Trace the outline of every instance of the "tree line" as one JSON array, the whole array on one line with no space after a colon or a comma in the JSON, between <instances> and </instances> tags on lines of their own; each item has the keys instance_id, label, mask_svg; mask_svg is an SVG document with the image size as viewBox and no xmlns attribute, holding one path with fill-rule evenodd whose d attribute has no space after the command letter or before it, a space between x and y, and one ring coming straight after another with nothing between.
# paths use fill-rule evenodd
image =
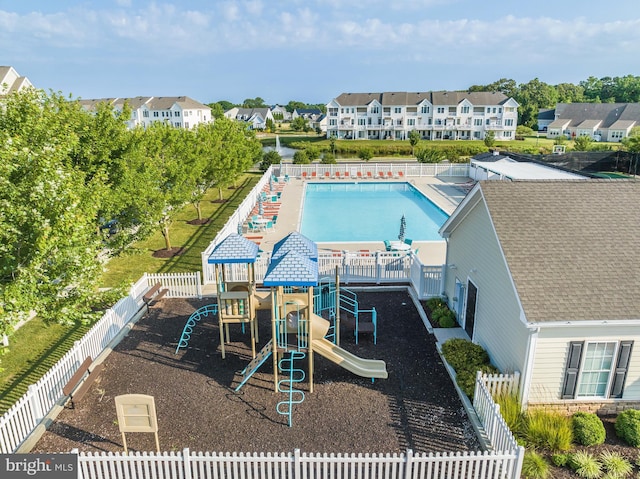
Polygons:
<instances>
[{"instance_id":1,"label":"tree line","mask_svg":"<svg viewBox=\"0 0 640 479\"><path fill-rule=\"evenodd\" d=\"M89 319L99 297L97 286L105 252L120 252L134 241L145 238L155 230L162 231L167 249L171 248L170 229L174 216L183 205L191 203L200 218L200 203L208 189L228 187L261 157L261 143L242 124L222 118L189 131L158 122L147 128L128 129L131 112L126 106L120 113L104 102L93 113L87 112L73 99L29 88L2 98L0 117L0 334L8 332L11 326L33 312L47 321L70 322Z\"/></svg>"}]
</instances>

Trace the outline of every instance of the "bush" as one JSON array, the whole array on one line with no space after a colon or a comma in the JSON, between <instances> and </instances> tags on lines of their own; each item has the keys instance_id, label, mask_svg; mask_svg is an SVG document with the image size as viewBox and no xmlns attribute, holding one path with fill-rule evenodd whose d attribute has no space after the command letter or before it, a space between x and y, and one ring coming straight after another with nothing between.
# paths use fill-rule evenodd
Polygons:
<instances>
[{"instance_id":1,"label":"bush","mask_svg":"<svg viewBox=\"0 0 640 479\"><path fill-rule=\"evenodd\" d=\"M521 477L525 479L546 479L549 474L549 465L541 455L534 451L526 451L525 454L522 465Z\"/></svg>"},{"instance_id":2,"label":"bush","mask_svg":"<svg viewBox=\"0 0 640 479\"><path fill-rule=\"evenodd\" d=\"M565 467L569 465L570 458L570 454L564 453L557 453L552 455L552 461L555 466L560 467Z\"/></svg>"},{"instance_id":3,"label":"bush","mask_svg":"<svg viewBox=\"0 0 640 479\"><path fill-rule=\"evenodd\" d=\"M531 446L549 451L551 453L571 450L573 439L572 419L557 412L540 410L533 410L528 413L525 422L525 435L527 443Z\"/></svg>"},{"instance_id":4,"label":"bush","mask_svg":"<svg viewBox=\"0 0 640 479\"><path fill-rule=\"evenodd\" d=\"M612 451L603 451L600 455L599 459L608 475L612 477L622 478L628 475L632 472L633 468L632 464L619 453Z\"/></svg>"},{"instance_id":5,"label":"bush","mask_svg":"<svg viewBox=\"0 0 640 479\"><path fill-rule=\"evenodd\" d=\"M595 479L600 477L602 473L602 465L591 453L580 451L571 455L569 465L575 472L579 476L588 479Z\"/></svg>"},{"instance_id":6,"label":"bush","mask_svg":"<svg viewBox=\"0 0 640 479\"><path fill-rule=\"evenodd\" d=\"M616 435L633 447L640 447L640 410L630 409L620 413L616 419L615 426Z\"/></svg>"},{"instance_id":7,"label":"bush","mask_svg":"<svg viewBox=\"0 0 640 479\"><path fill-rule=\"evenodd\" d=\"M442 345L442 352L447 362L457 371L464 369L471 369L475 366L489 364L489 357L487 352L479 345L473 343L465 339L459 338L451 338Z\"/></svg>"},{"instance_id":8,"label":"bush","mask_svg":"<svg viewBox=\"0 0 640 479\"><path fill-rule=\"evenodd\" d=\"M439 307L432 311L431 319L434 327L438 327L447 328L454 327L456 323L455 313L449 309L447 305L443 303L443 305Z\"/></svg>"},{"instance_id":9,"label":"bush","mask_svg":"<svg viewBox=\"0 0 640 479\"><path fill-rule=\"evenodd\" d=\"M439 297L432 297L425 301L425 305L429 308L428 309L432 311L446 305L444 301Z\"/></svg>"},{"instance_id":10,"label":"bush","mask_svg":"<svg viewBox=\"0 0 640 479\"><path fill-rule=\"evenodd\" d=\"M474 366L467 368L456 370L456 382L460 388L467 396L471 400L473 400L475 388L476 375L477 371L487 374L495 374L499 373L498 369L489 364L482 364L480 365Z\"/></svg>"},{"instance_id":11,"label":"bush","mask_svg":"<svg viewBox=\"0 0 640 479\"><path fill-rule=\"evenodd\" d=\"M321 163L326 164L336 164L337 162L335 157L332 153L326 152L322 155Z\"/></svg>"},{"instance_id":12,"label":"bush","mask_svg":"<svg viewBox=\"0 0 640 479\"><path fill-rule=\"evenodd\" d=\"M577 412L572 416L573 431L575 442L584 446L591 446L605 443L606 432L601 419L595 413Z\"/></svg>"}]
</instances>

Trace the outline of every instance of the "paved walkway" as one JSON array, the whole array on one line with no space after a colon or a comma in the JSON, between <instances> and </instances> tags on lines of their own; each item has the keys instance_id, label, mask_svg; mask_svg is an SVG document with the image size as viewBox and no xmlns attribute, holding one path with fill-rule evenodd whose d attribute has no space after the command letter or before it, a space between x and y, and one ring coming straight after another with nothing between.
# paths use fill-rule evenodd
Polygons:
<instances>
[{"instance_id":1,"label":"paved walkway","mask_svg":"<svg viewBox=\"0 0 640 479\"><path fill-rule=\"evenodd\" d=\"M299 226L301 222L301 208L304 191L304 184L309 181L295 178L291 178L282 190L280 207L277 212L278 218L275 227L266 231L244 235L260 243L260 248L265 251L270 251L275 243L293 231L299 231ZM386 180L390 181L407 181L417 188L446 213L451 214L465 195L463 189L456 187L454 183L463 183L467 178L419 177L411 177L401 180ZM418 255L422 264L435 265L443 264L445 260L446 248L445 241L413 241L412 248L418 248ZM377 250L385 250L383 240L370 242L317 243L320 250L341 250L354 251L362 249ZM318 182L332 182L344 180L318 180Z\"/></svg>"}]
</instances>

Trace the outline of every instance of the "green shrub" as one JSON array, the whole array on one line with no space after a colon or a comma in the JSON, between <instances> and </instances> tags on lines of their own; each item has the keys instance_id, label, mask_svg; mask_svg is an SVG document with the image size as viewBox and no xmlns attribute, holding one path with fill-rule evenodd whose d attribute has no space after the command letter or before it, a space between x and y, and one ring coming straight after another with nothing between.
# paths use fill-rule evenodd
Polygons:
<instances>
[{"instance_id":1,"label":"green shrub","mask_svg":"<svg viewBox=\"0 0 640 479\"><path fill-rule=\"evenodd\" d=\"M633 468L632 464L620 454L616 452L606 450L601 453L599 459L608 475L612 477L621 478L628 475L632 472Z\"/></svg>"},{"instance_id":2,"label":"green shrub","mask_svg":"<svg viewBox=\"0 0 640 479\"><path fill-rule=\"evenodd\" d=\"M557 453L552 455L552 461L555 466L560 467L567 467L569 464L570 458L570 454L564 453Z\"/></svg>"},{"instance_id":3,"label":"green shrub","mask_svg":"<svg viewBox=\"0 0 640 479\"><path fill-rule=\"evenodd\" d=\"M601 419L595 413L580 412L576 412L572 417L573 432L575 441L579 444L586 446L591 446L605 443L606 432Z\"/></svg>"},{"instance_id":4,"label":"green shrub","mask_svg":"<svg viewBox=\"0 0 640 479\"><path fill-rule=\"evenodd\" d=\"M430 311L433 311L440 308L445 305L445 302L439 297L432 297L425 301L425 304Z\"/></svg>"},{"instance_id":5,"label":"green shrub","mask_svg":"<svg viewBox=\"0 0 640 479\"><path fill-rule=\"evenodd\" d=\"M630 409L620 413L616 419L615 426L616 435L633 447L640 447L640 410Z\"/></svg>"},{"instance_id":6,"label":"green shrub","mask_svg":"<svg viewBox=\"0 0 640 479\"><path fill-rule=\"evenodd\" d=\"M531 446L552 452L567 451L571 449L573 440L573 432L571 418L554 411L534 410L527 413L525 424L525 434L527 443Z\"/></svg>"},{"instance_id":7,"label":"green shrub","mask_svg":"<svg viewBox=\"0 0 640 479\"><path fill-rule=\"evenodd\" d=\"M471 400L473 400L475 387L476 375L477 370L487 374L495 374L499 373L498 369L489 364L483 364L481 365L469 368L463 368L456 372L456 382L460 388L467 396Z\"/></svg>"},{"instance_id":8,"label":"green shrub","mask_svg":"<svg viewBox=\"0 0 640 479\"><path fill-rule=\"evenodd\" d=\"M431 318L430 318L433 326L436 327L448 328L453 327L456 325L455 313L449 309L447 305L443 304L432 311Z\"/></svg>"},{"instance_id":9,"label":"green shrub","mask_svg":"<svg viewBox=\"0 0 640 479\"><path fill-rule=\"evenodd\" d=\"M569 463L570 467L574 470L577 475L586 479L596 479L600 477L602 473L602 465L591 453L580 451L571 455Z\"/></svg>"},{"instance_id":10,"label":"green shrub","mask_svg":"<svg viewBox=\"0 0 640 479\"><path fill-rule=\"evenodd\" d=\"M484 365L489 363L489 357L487 352L479 345L473 343L465 339L459 338L451 338L442 345L442 352L446 360L457 372L463 369L472 369L476 366Z\"/></svg>"},{"instance_id":11,"label":"green shrub","mask_svg":"<svg viewBox=\"0 0 640 479\"><path fill-rule=\"evenodd\" d=\"M500 407L500 412L507 425L516 437L521 436L525 428L525 414L522 408L517 393L501 393L495 396L494 400Z\"/></svg>"},{"instance_id":12,"label":"green shrub","mask_svg":"<svg viewBox=\"0 0 640 479\"><path fill-rule=\"evenodd\" d=\"M541 455L534 451L526 451L525 454L522 465L521 477L525 479L546 479L549 474L549 465Z\"/></svg>"}]
</instances>

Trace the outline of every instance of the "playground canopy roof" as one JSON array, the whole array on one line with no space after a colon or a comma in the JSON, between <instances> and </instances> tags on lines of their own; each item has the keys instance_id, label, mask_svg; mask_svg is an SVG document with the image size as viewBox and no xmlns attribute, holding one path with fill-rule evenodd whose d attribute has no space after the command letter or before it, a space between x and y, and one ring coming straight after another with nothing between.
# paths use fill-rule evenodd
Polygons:
<instances>
[{"instance_id":1,"label":"playground canopy roof","mask_svg":"<svg viewBox=\"0 0 640 479\"><path fill-rule=\"evenodd\" d=\"M317 261L318 257L318 252L317 245L313 241L296 231L294 231L278 242L274 245L271 257L272 261L278 259L290 251L295 251L301 256Z\"/></svg>"},{"instance_id":2,"label":"playground canopy roof","mask_svg":"<svg viewBox=\"0 0 640 479\"><path fill-rule=\"evenodd\" d=\"M310 259L294 250L290 250L281 255L276 259L272 259L263 280L263 286L316 286L318 283L318 266L317 262Z\"/></svg>"},{"instance_id":3,"label":"playground canopy roof","mask_svg":"<svg viewBox=\"0 0 640 479\"><path fill-rule=\"evenodd\" d=\"M497 175L501 177L513 180L522 179L587 179L587 177L579 174L566 171L532 162L527 162L517 161L507 157L499 157L501 158L493 161L483 161L471 159L472 166L486 171L490 179L492 175Z\"/></svg>"},{"instance_id":4,"label":"playground canopy roof","mask_svg":"<svg viewBox=\"0 0 640 479\"><path fill-rule=\"evenodd\" d=\"M237 234L230 234L215 247L208 259L209 264L247 263L255 263L259 249L257 244Z\"/></svg>"}]
</instances>

